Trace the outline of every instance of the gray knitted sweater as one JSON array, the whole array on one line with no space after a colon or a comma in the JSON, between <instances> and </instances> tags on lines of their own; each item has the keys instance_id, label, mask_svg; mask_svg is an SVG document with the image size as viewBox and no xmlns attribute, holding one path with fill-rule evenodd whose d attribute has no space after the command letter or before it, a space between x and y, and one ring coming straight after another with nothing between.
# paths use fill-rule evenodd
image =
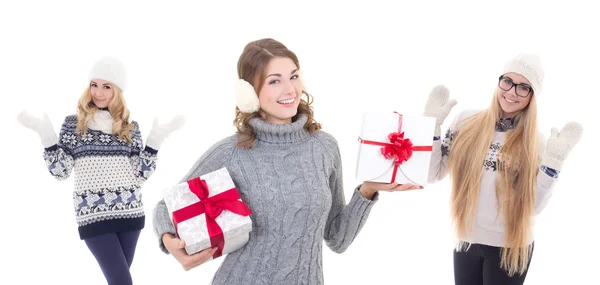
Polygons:
<instances>
[{"instance_id":1,"label":"gray knitted sweater","mask_svg":"<svg viewBox=\"0 0 600 285\"><path fill-rule=\"evenodd\" d=\"M277 284L323 284L322 247L324 241L334 252L341 253L348 248L363 226L373 205L377 199L377 194L370 200L364 198L356 187L347 206L344 194L341 158L336 139L321 130L310 135L303 127L307 120L306 114L300 114L294 123L282 125L271 124L255 117L250 122L258 138L251 149L236 147L237 135L223 139L210 148L196 163L181 182L226 166L243 200L251 208L253 227L248 243L240 249L227 255L214 277L212 284L244 285ZM153 226L162 250L168 254L160 238L166 233L174 234L175 230L167 211L164 201L160 201L155 207L153 215Z\"/></svg>"}]
</instances>

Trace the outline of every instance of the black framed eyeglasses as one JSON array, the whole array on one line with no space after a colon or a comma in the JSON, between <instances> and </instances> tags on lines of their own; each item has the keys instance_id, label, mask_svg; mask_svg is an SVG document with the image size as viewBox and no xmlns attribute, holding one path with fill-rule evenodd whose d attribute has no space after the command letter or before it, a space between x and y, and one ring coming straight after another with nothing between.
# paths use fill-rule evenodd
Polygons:
<instances>
[{"instance_id":1,"label":"black framed eyeglasses","mask_svg":"<svg viewBox=\"0 0 600 285\"><path fill-rule=\"evenodd\" d=\"M514 87L515 87L515 92L517 96L524 98L528 97L532 92L533 90L531 86L527 84L523 83L517 84L514 83L511 78L510 78L503 75L499 77L499 80L498 87L504 91L508 91Z\"/></svg>"}]
</instances>

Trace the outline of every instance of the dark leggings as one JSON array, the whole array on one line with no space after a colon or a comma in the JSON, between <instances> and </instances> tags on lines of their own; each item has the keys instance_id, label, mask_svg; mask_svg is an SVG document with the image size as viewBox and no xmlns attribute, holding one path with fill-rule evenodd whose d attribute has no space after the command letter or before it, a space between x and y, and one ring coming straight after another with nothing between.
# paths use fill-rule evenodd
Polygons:
<instances>
[{"instance_id":1,"label":"dark leggings","mask_svg":"<svg viewBox=\"0 0 600 285\"><path fill-rule=\"evenodd\" d=\"M127 232L109 233L85 239L84 241L96 259L109 285L128 285L133 284L131 275L129 270L133 260L138 239L141 230Z\"/></svg>"},{"instance_id":2,"label":"dark leggings","mask_svg":"<svg viewBox=\"0 0 600 285\"><path fill-rule=\"evenodd\" d=\"M521 276L517 273L510 277L504 269L500 268L501 252L502 248L479 244L472 244L466 252L463 248L460 252L454 251L454 277L456 285L522 285L526 279L527 269ZM531 261L530 257L528 268Z\"/></svg>"}]
</instances>

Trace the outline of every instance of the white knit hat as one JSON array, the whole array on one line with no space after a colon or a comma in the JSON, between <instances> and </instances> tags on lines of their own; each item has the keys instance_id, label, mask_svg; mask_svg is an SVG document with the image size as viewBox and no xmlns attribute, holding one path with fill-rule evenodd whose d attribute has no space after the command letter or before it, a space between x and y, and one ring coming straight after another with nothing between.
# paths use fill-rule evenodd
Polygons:
<instances>
[{"instance_id":1,"label":"white knit hat","mask_svg":"<svg viewBox=\"0 0 600 285\"><path fill-rule=\"evenodd\" d=\"M506 62L502 74L513 72L521 75L525 77L532 85L535 95L539 96L539 93L541 93L543 85L544 71L541 65L540 59L538 55L532 54L521 54Z\"/></svg>"},{"instance_id":2,"label":"white knit hat","mask_svg":"<svg viewBox=\"0 0 600 285\"><path fill-rule=\"evenodd\" d=\"M124 64L118 59L113 57L103 57L94 64L89 74L88 79L91 81L95 79L100 79L108 81L117 86L124 92L126 85L126 72Z\"/></svg>"}]
</instances>

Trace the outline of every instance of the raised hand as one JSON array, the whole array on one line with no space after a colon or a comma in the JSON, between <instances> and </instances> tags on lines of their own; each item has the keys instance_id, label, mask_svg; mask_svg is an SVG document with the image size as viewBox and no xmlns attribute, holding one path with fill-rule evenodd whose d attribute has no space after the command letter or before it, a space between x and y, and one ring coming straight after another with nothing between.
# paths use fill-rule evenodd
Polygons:
<instances>
[{"instance_id":1,"label":"raised hand","mask_svg":"<svg viewBox=\"0 0 600 285\"><path fill-rule=\"evenodd\" d=\"M158 150L162 144L165 138L166 138L173 132L177 130L183 126L185 122L185 118L179 114L170 121L166 123L161 124L158 122L158 118L154 118L153 126L147 139L147 145L153 149Z\"/></svg>"},{"instance_id":2,"label":"raised hand","mask_svg":"<svg viewBox=\"0 0 600 285\"><path fill-rule=\"evenodd\" d=\"M564 126L560 132L556 128L552 128L551 135L548 140L546 146L542 159L541 165L560 171L564 161L568 155L581 138L583 131L582 125L576 122L569 122Z\"/></svg>"},{"instance_id":3,"label":"raised hand","mask_svg":"<svg viewBox=\"0 0 600 285\"><path fill-rule=\"evenodd\" d=\"M453 107L458 103L455 99L449 100L449 91L444 85L439 85L434 87L430 93L427 101L425 107L423 114L425 116L436 117L436 126L434 136L441 136L441 126Z\"/></svg>"},{"instance_id":4,"label":"raised hand","mask_svg":"<svg viewBox=\"0 0 600 285\"><path fill-rule=\"evenodd\" d=\"M52 124L48 116L45 112L42 119L30 115L27 111L23 111L16 117L20 124L36 132L41 138L42 145L46 148L58 143L58 138L53 128Z\"/></svg>"}]
</instances>

